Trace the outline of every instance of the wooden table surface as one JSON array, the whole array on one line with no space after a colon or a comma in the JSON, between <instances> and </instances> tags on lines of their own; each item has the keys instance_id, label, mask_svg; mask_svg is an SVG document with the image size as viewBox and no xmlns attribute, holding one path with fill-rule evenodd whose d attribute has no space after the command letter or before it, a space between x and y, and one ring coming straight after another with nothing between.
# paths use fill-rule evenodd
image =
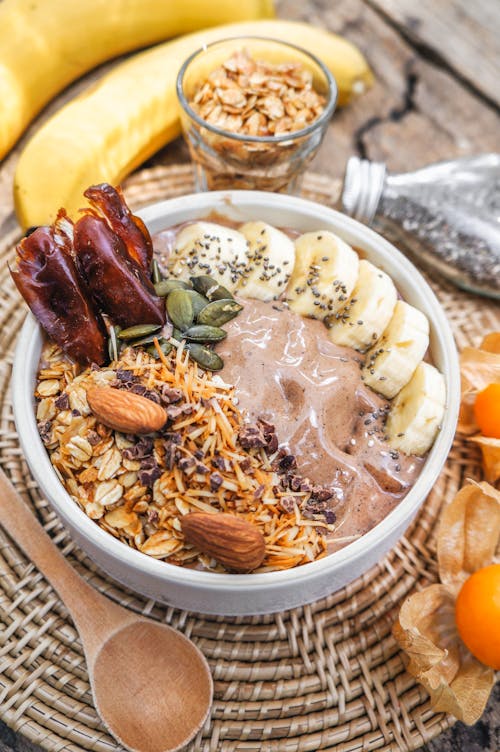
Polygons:
<instances>
[{"instance_id":1,"label":"wooden table surface","mask_svg":"<svg viewBox=\"0 0 500 752\"><path fill-rule=\"evenodd\" d=\"M291 20L305 20L346 36L362 49L374 70L376 82L373 88L357 101L335 114L320 152L312 166L316 171L337 177L342 176L347 158L353 154L387 163L390 172L404 172L434 161L491 151L500 151L500 2L495 0L389 0L277 0L278 15ZM472 728L459 723L422 749L428 752L497 752L500 748L500 687L498 683L483 718ZM19 150L31 132L66 99L88 83L88 78L72 87L46 109L11 155L0 164L0 233L16 226L11 193L12 179ZM0 752L32 752L39 749L0 723ZM147 164L185 162L188 158L186 148L180 140L169 145Z\"/></svg>"}]
</instances>

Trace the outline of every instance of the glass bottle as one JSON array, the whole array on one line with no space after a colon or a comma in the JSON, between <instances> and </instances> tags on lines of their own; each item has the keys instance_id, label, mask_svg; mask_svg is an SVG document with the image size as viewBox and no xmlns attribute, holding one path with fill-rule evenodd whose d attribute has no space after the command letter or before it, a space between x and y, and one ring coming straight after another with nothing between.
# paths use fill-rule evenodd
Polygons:
<instances>
[{"instance_id":1,"label":"glass bottle","mask_svg":"<svg viewBox=\"0 0 500 752\"><path fill-rule=\"evenodd\" d=\"M387 174L385 165L353 157L348 161L341 200L344 211L365 224L373 224L374 228L419 262L442 275L461 288L479 294L500 299L500 154L485 154L435 164L413 172L395 175Z\"/></svg>"}]
</instances>

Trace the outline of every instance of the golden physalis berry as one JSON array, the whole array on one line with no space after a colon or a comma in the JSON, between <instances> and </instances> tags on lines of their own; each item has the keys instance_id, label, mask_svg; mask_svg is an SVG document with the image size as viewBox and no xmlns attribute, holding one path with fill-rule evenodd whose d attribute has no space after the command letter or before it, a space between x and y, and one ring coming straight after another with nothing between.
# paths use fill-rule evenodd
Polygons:
<instances>
[{"instance_id":1,"label":"golden physalis berry","mask_svg":"<svg viewBox=\"0 0 500 752\"><path fill-rule=\"evenodd\" d=\"M492 564L478 570L466 580L457 597L455 611L456 623L460 637L472 654L480 661L496 670L500 670L500 564Z\"/></svg>"},{"instance_id":2,"label":"golden physalis berry","mask_svg":"<svg viewBox=\"0 0 500 752\"><path fill-rule=\"evenodd\" d=\"M474 413L476 422L482 434L487 437L500 439L500 383L493 383L477 394L474 406Z\"/></svg>"}]
</instances>

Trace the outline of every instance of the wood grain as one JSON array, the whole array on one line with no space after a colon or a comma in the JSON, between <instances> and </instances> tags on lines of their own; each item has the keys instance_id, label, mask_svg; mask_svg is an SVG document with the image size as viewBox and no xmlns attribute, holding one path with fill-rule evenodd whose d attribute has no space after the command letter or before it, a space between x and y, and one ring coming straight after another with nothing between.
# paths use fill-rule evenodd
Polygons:
<instances>
[{"instance_id":1,"label":"wood grain","mask_svg":"<svg viewBox=\"0 0 500 752\"><path fill-rule=\"evenodd\" d=\"M390 171L405 172L435 161L499 149L499 122L496 109L464 86L452 73L421 55L402 34L363 0L310 0L306 4L293 0L282 0L279 4L280 14L288 18L320 24L347 37L362 49L374 71L376 79L374 87L356 102L335 114L321 151L313 164L313 169L338 177L342 175L348 157L355 153L370 159L386 162ZM441 8L444 3L435 3Z\"/></svg>"},{"instance_id":2,"label":"wood grain","mask_svg":"<svg viewBox=\"0 0 500 752\"><path fill-rule=\"evenodd\" d=\"M383 13L388 22L394 25L417 46L423 56L431 56L436 62L449 68L456 76L469 84L471 89L493 102L500 105L500 36L498 32L500 25L500 3L493 0L426 0L419 0L418 5L412 0L368 0L369 4Z\"/></svg>"}]
</instances>

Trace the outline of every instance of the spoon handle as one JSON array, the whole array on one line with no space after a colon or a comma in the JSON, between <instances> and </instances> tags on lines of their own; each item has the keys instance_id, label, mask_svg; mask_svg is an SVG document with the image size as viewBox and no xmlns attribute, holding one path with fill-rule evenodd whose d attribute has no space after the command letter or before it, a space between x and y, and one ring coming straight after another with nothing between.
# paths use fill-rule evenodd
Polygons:
<instances>
[{"instance_id":1,"label":"spoon handle","mask_svg":"<svg viewBox=\"0 0 500 752\"><path fill-rule=\"evenodd\" d=\"M94 642L99 635L126 621L126 612L98 593L79 576L53 543L3 472L0 469L0 523L8 534L43 574L58 593L68 609L82 637L91 635L90 643Z\"/></svg>"}]
</instances>

